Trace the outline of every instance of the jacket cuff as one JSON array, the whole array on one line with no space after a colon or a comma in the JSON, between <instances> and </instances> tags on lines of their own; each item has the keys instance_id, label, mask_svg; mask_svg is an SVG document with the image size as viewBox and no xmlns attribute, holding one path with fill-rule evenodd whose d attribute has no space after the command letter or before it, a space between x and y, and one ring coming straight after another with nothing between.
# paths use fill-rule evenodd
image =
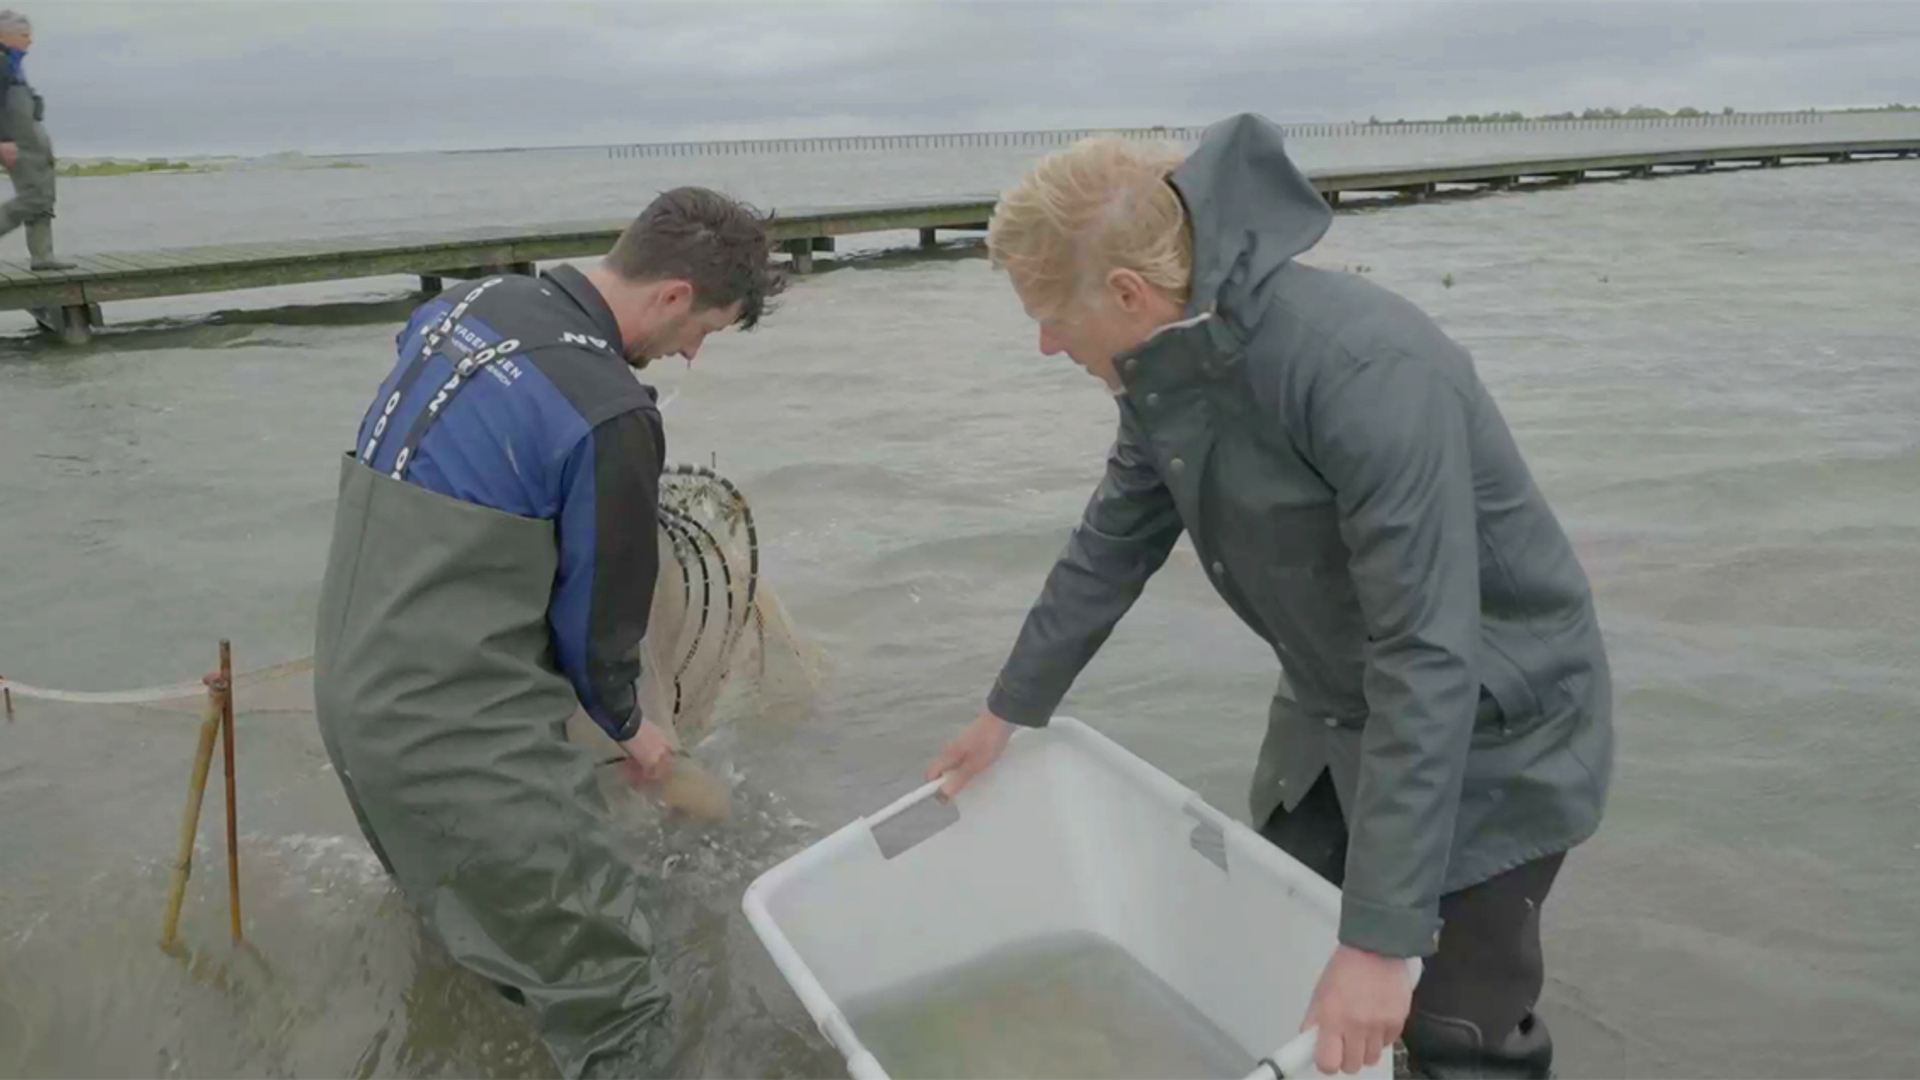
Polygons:
<instances>
[{"instance_id":1,"label":"jacket cuff","mask_svg":"<svg viewBox=\"0 0 1920 1080\"><path fill-rule=\"evenodd\" d=\"M987 699L987 710L1012 724L1033 728L1045 727L1050 719L1053 707L1038 705L1030 701L1022 701L1008 691L1003 680L997 680Z\"/></svg>"},{"instance_id":2,"label":"jacket cuff","mask_svg":"<svg viewBox=\"0 0 1920 1080\"><path fill-rule=\"evenodd\" d=\"M1338 938L1342 944L1381 956L1403 959L1431 955L1437 948L1442 923L1435 910L1377 904L1343 895Z\"/></svg>"}]
</instances>

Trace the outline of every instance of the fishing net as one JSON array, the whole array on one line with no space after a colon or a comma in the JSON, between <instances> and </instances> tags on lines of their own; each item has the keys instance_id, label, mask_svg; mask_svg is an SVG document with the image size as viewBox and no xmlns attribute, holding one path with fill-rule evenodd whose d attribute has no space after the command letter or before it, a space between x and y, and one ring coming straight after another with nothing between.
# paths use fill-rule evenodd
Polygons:
<instances>
[{"instance_id":1,"label":"fishing net","mask_svg":"<svg viewBox=\"0 0 1920 1080\"><path fill-rule=\"evenodd\" d=\"M696 745L719 721L722 691L730 685L761 689L788 685L787 673L798 673L808 685L818 672L820 655L796 632L762 575L758 532L749 503L733 483L708 467L672 464L663 472L660 498L661 564L647 635L642 644L642 691L645 716L672 717L674 733L684 745Z\"/></svg>"}]
</instances>

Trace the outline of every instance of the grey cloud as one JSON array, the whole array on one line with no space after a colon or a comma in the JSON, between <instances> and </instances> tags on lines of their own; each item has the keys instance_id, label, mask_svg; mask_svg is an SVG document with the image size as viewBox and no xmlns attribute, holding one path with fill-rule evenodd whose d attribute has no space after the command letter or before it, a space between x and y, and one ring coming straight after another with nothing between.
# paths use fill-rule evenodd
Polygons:
<instances>
[{"instance_id":1,"label":"grey cloud","mask_svg":"<svg viewBox=\"0 0 1920 1080\"><path fill-rule=\"evenodd\" d=\"M1514 108L1532 112L1610 104L1781 107L1920 99L1920 3L1671 3L1430 0L1398 3L617 3L272 3L55 4L35 14L37 43L27 70L50 99L49 125L66 154L369 150L456 146L536 145L739 135L1203 122L1243 108L1298 120L1437 115Z\"/></svg>"}]
</instances>

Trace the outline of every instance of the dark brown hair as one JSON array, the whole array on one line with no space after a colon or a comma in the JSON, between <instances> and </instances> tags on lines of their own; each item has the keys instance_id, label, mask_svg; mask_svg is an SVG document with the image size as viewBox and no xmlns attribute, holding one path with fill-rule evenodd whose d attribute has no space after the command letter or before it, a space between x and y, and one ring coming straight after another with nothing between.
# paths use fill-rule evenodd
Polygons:
<instances>
[{"instance_id":1,"label":"dark brown hair","mask_svg":"<svg viewBox=\"0 0 1920 1080\"><path fill-rule=\"evenodd\" d=\"M751 330L772 307L769 300L783 291L788 279L770 260L771 246L762 216L751 206L706 188L686 186L666 191L655 198L623 232L606 258L607 265L627 281L679 279L692 283L695 309L704 310L742 303L736 326Z\"/></svg>"}]
</instances>

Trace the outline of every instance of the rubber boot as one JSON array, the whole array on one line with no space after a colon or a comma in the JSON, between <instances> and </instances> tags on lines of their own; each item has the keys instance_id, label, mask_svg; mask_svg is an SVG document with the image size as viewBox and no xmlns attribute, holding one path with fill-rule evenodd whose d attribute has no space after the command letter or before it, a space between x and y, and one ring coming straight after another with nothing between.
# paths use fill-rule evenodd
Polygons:
<instances>
[{"instance_id":1,"label":"rubber boot","mask_svg":"<svg viewBox=\"0 0 1920 1080\"><path fill-rule=\"evenodd\" d=\"M1519 1025L1490 1047L1477 1026L1468 1020L1416 1012L1410 1015L1403 1034L1410 1076L1435 1080L1471 1077L1545 1079L1552 1077L1553 1046L1546 1024L1537 1014L1529 1012Z\"/></svg>"},{"instance_id":2,"label":"rubber boot","mask_svg":"<svg viewBox=\"0 0 1920 1080\"><path fill-rule=\"evenodd\" d=\"M40 218L26 224L25 229L27 246L30 256L30 268L35 271L71 270L76 264L56 258L53 252L52 225L50 219Z\"/></svg>"}]
</instances>

